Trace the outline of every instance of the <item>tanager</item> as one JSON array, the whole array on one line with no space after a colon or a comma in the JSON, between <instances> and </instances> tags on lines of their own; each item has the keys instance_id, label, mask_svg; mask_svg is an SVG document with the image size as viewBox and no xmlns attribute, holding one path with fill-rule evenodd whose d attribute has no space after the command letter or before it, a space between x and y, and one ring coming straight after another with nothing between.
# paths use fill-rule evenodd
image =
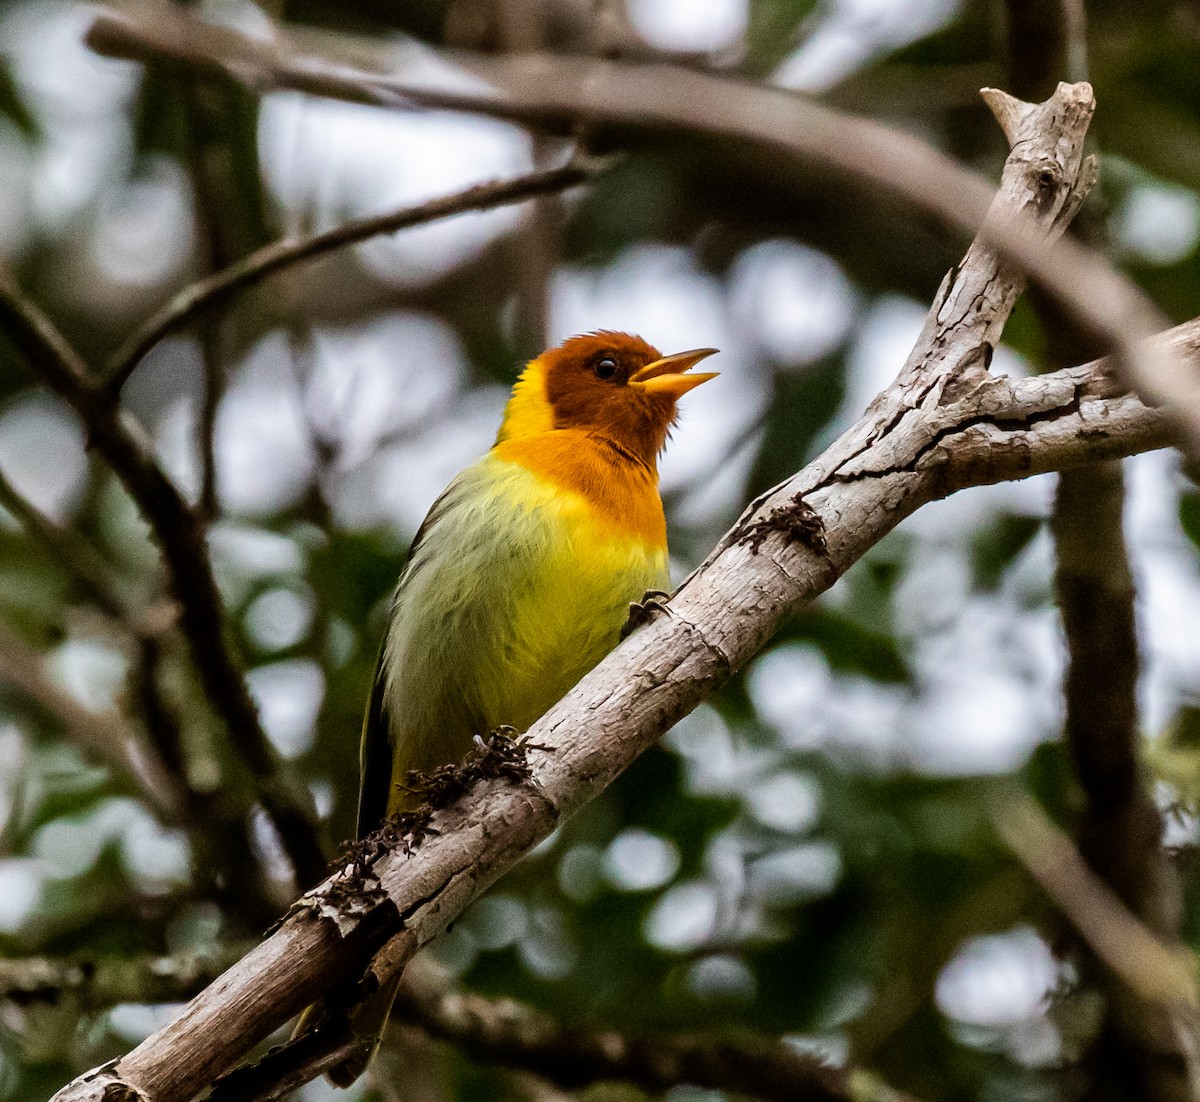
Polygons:
<instances>
[{"instance_id":1,"label":"tanager","mask_svg":"<svg viewBox=\"0 0 1200 1102\"><path fill-rule=\"evenodd\" d=\"M617 644L632 604L649 591L669 588L666 528L656 463L677 416L677 400L716 375L688 370L717 350L705 348L664 356L638 336L601 330L570 339L530 361L514 386L493 448L453 480L432 507L416 535L396 589L362 731L357 829L362 838L414 800L404 781L410 770L425 772L463 758L475 739L503 725L525 730ZM394 990L377 992L355 1010L354 1029L361 1036L378 1036L395 995ZM365 1070L370 1054L335 1068L330 1078L345 1086Z\"/></svg>"}]
</instances>

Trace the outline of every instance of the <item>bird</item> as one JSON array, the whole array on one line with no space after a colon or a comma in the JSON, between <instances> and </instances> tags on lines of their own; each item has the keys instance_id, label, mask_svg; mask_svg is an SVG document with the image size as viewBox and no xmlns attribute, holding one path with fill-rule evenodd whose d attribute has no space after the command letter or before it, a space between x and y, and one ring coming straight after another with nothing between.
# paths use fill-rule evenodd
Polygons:
<instances>
[{"instance_id":1,"label":"bird","mask_svg":"<svg viewBox=\"0 0 1200 1102\"><path fill-rule=\"evenodd\" d=\"M501 728L527 729L619 642L633 606L646 594L669 590L667 535L656 464L677 418L679 398L718 374L689 371L717 349L701 348L665 356L639 336L607 329L571 337L528 362L514 385L493 447L449 483L420 525L395 589L361 735L357 832L360 839L420 799L404 783L411 770L424 774L465 757L475 740ZM338 1086L352 1083L369 1065L396 992L379 989L352 1010L354 1033L374 1041L328 1074Z\"/></svg>"}]
</instances>

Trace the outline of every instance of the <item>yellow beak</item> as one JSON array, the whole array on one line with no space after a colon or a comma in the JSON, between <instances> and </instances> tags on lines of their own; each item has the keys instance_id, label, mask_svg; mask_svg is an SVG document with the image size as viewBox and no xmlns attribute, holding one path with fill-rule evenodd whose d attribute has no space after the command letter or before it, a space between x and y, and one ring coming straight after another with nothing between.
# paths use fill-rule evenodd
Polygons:
<instances>
[{"instance_id":1,"label":"yellow beak","mask_svg":"<svg viewBox=\"0 0 1200 1102\"><path fill-rule=\"evenodd\" d=\"M705 382L716 377L718 373L685 374L695 364L719 350L711 348L704 348L679 353L663 357L645 366L630 378L630 383L639 386L646 392L654 394L664 394L676 400L684 394Z\"/></svg>"}]
</instances>

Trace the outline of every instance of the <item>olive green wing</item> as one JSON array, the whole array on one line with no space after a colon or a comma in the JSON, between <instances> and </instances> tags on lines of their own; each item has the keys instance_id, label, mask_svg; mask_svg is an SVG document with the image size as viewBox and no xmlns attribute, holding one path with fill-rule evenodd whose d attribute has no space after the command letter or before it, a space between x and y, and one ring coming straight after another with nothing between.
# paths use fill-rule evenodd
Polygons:
<instances>
[{"instance_id":1,"label":"olive green wing","mask_svg":"<svg viewBox=\"0 0 1200 1102\"><path fill-rule=\"evenodd\" d=\"M364 717L360 745L360 781L357 817L357 837L364 837L380 826L386 817L392 790L395 748L392 724L386 701L386 672L385 667L387 640L392 621L403 614L405 583L414 570L414 555L424 539L451 505L461 481L461 477L452 482L434 503L415 534L390 608L388 628L380 645L372 687Z\"/></svg>"},{"instance_id":2,"label":"olive green wing","mask_svg":"<svg viewBox=\"0 0 1200 1102\"><path fill-rule=\"evenodd\" d=\"M390 722L385 699L384 649L386 645L386 636L380 647L372 688L364 717L360 747L360 781L357 816L357 837L362 838L380 826L386 817L391 790L394 752Z\"/></svg>"}]
</instances>

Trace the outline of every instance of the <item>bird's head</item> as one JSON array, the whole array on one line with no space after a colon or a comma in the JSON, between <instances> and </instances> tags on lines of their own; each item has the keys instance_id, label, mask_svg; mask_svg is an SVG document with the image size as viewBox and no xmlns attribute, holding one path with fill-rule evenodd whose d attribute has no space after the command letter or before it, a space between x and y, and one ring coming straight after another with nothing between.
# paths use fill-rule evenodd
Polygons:
<instances>
[{"instance_id":1,"label":"bird's head","mask_svg":"<svg viewBox=\"0 0 1200 1102\"><path fill-rule=\"evenodd\" d=\"M571 338L530 362L515 386L497 439L501 441L554 429L581 429L604 437L653 468L677 415L677 401L688 391L714 377L716 373L687 373L692 366L717 351L709 347L665 356L638 336L617 332L599 331Z\"/></svg>"}]
</instances>

